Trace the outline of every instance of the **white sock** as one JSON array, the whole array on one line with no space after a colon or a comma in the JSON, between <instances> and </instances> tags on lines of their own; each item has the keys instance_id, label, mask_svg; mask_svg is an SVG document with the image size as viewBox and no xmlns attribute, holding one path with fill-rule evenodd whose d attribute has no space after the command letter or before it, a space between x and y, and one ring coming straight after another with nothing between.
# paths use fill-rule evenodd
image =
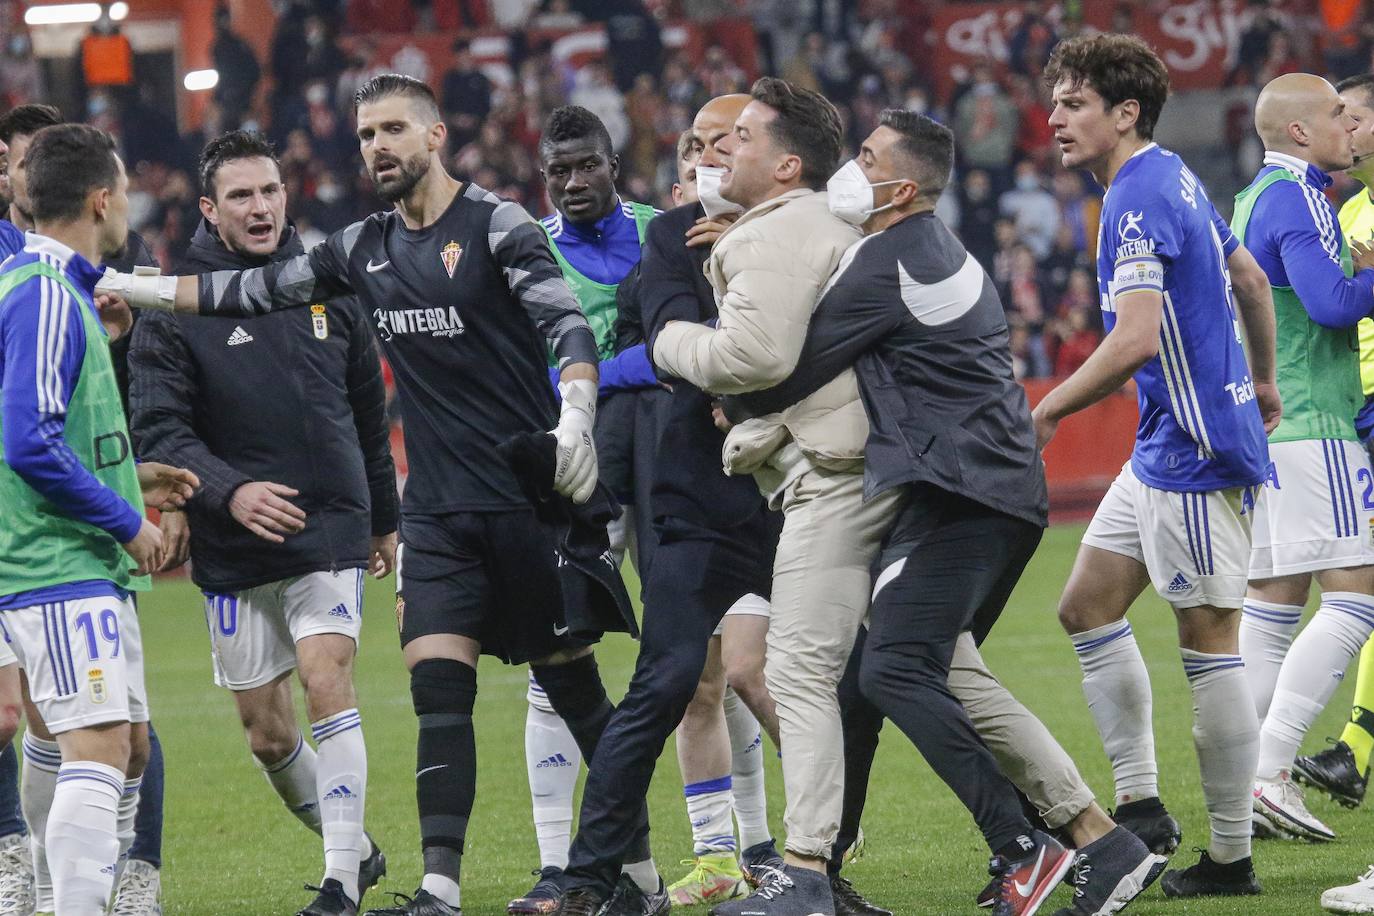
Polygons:
<instances>
[{"instance_id":1,"label":"white sock","mask_svg":"<svg viewBox=\"0 0 1374 916\"><path fill-rule=\"evenodd\" d=\"M550 867L567 868L573 817L573 800L582 757L576 743L563 720L554 712L544 692L531 676L527 697L528 703L525 733L525 753L533 819L539 851L541 868Z\"/></svg>"},{"instance_id":2,"label":"white sock","mask_svg":"<svg viewBox=\"0 0 1374 916\"><path fill-rule=\"evenodd\" d=\"M1280 771L1290 769L1302 741L1340 683L1350 662L1358 655L1374 628L1374 597L1350 592L1326 592L1313 618L1297 637L1278 675L1272 703L1262 725L1257 776L1261 779L1277 779Z\"/></svg>"},{"instance_id":3,"label":"white sock","mask_svg":"<svg viewBox=\"0 0 1374 916\"><path fill-rule=\"evenodd\" d=\"M299 736L296 748L282 760L271 764L258 763L268 781L292 815L317 834L321 834L322 830L318 801L318 791L316 782L317 762L317 752Z\"/></svg>"},{"instance_id":4,"label":"white sock","mask_svg":"<svg viewBox=\"0 0 1374 916\"><path fill-rule=\"evenodd\" d=\"M694 856L734 852L737 846L732 821L732 799L731 776L727 774L721 777L684 786L684 794L694 842Z\"/></svg>"},{"instance_id":5,"label":"white sock","mask_svg":"<svg viewBox=\"0 0 1374 916\"><path fill-rule=\"evenodd\" d=\"M1303 605L1286 605L1245 598L1239 632L1240 651L1255 700L1257 715L1261 721L1267 715L1280 669L1291 645L1302 615Z\"/></svg>"},{"instance_id":6,"label":"white sock","mask_svg":"<svg viewBox=\"0 0 1374 916\"><path fill-rule=\"evenodd\" d=\"M1083 691L1113 769L1117 805L1158 796L1158 775L1152 728L1152 697L1149 676L1128 621L1122 621L1070 635L1083 672Z\"/></svg>"},{"instance_id":7,"label":"white sock","mask_svg":"<svg viewBox=\"0 0 1374 916\"><path fill-rule=\"evenodd\" d=\"M52 879L47 860L45 838L48 819L54 796L61 759L60 749L56 741L46 741L26 731L22 741L24 761L20 784L22 812L29 828L29 841L35 876L35 896L38 912L53 912L55 908Z\"/></svg>"},{"instance_id":8,"label":"white sock","mask_svg":"<svg viewBox=\"0 0 1374 916\"><path fill-rule=\"evenodd\" d=\"M759 723L747 706L730 687L725 690L724 709L731 747L731 768L734 812L739 832L739 848L744 850L773 839L768 822L763 750Z\"/></svg>"},{"instance_id":9,"label":"white sock","mask_svg":"<svg viewBox=\"0 0 1374 916\"><path fill-rule=\"evenodd\" d=\"M117 810L116 833L119 844L118 855L114 880L117 885L127 861L128 853L134 841L135 835L135 822L139 804L142 776L135 778L125 778Z\"/></svg>"},{"instance_id":10,"label":"white sock","mask_svg":"<svg viewBox=\"0 0 1374 916\"><path fill-rule=\"evenodd\" d=\"M324 850L324 878L339 881L348 897L356 903L360 897L358 885L359 865L367 846L363 824L367 778L367 758L359 711L352 707L311 724L312 735L317 745L316 782Z\"/></svg>"},{"instance_id":11,"label":"white sock","mask_svg":"<svg viewBox=\"0 0 1374 916\"><path fill-rule=\"evenodd\" d=\"M1203 792L1211 824L1210 856L1222 865L1250 856L1252 795L1259 740L1258 720L1248 713L1254 708L1242 658L1237 655L1220 655L1180 649L1194 702L1194 741L1200 767Z\"/></svg>"},{"instance_id":12,"label":"white sock","mask_svg":"<svg viewBox=\"0 0 1374 916\"><path fill-rule=\"evenodd\" d=\"M46 842L53 879L55 912L68 916L104 916L114 885L115 864L119 853L119 841L116 835L117 810L124 787L124 773L112 767L91 761L74 761L61 766L48 820Z\"/></svg>"},{"instance_id":13,"label":"white sock","mask_svg":"<svg viewBox=\"0 0 1374 916\"><path fill-rule=\"evenodd\" d=\"M439 899L448 905L456 908L461 906L459 884L446 876L428 873L423 876L421 888Z\"/></svg>"},{"instance_id":14,"label":"white sock","mask_svg":"<svg viewBox=\"0 0 1374 916\"><path fill-rule=\"evenodd\" d=\"M658 891L661 883L654 860L650 858L640 862L627 864L622 866L622 873L629 876L645 894L652 894Z\"/></svg>"}]
</instances>

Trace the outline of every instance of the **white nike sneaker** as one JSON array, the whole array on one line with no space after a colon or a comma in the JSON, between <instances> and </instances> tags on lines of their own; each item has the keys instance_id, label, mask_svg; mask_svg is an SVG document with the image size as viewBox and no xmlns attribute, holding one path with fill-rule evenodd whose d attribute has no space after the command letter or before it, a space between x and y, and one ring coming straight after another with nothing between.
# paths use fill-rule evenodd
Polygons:
<instances>
[{"instance_id":1,"label":"white nike sneaker","mask_svg":"<svg viewBox=\"0 0 1374 916\"><path fill-rule=\"evenodd\" d=\"M1292 780L1289 771L1283 770L1277 780L1257 780L1253 793L1253 811L1256 816L1265 820L1279 833L1317 842L1331 841L1337 837L1334 831L1309 812L1304 803L1302 789Z\"/></svg>"},{"instance_id":2,"label":"white nike sneaker","mask_svg":"<svg viewBox=\"0 0 1374 916\"><path fill-rule=\"evenodd\" d=\"M114 905L109 916L161 916L160 895L160 870L151 863L137 859L129 859L120 878Z\"/></svg>"},{"instance_id":3,"label":"white nike sneaker","mask_svg":"<svg viewBox=\"0 0 1374 916\"><path fill-rule=\"evenodd\" d=\"M1367 914L1374 913L1374 864L1354 883L1326 890L1321 896L1321 905L1326 911L1353 914Z\"/></svg>"},{"instance_id":4,"label":"white nike sneaker","mask_svg":"<svg viewBox=\"0 0 1374 916\"><path fill-rule=\"evenodd\" d=\"M17 833L0 839L0 916L33 916L35 908L34 876L28 838Z\"/></svg>"}]
</instances>

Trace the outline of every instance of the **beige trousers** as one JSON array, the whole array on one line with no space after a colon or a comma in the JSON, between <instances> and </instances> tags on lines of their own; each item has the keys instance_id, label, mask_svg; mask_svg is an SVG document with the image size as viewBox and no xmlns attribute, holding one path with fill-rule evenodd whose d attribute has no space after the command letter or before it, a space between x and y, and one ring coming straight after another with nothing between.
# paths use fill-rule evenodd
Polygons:
<instances>
[{"instance_id":1,"label":"beige trousers","mask_svg":"<svg viewBox=\"0 0 1374 916\"><path fill-rule=\"evenodd\" d=\"M785 520L776 555L765 673L768 688L777 704L785 791L786 850L801 856L828 859L840 822L844 781L843 736L836 690L871 600L871 568L905 494L899 487L865 503L862 499L863 474L810 469L789 484L781 495ZM1073 763L1042 723L990 674L968 632L957 641L948 683L1009 779L1032 801L1051 828L1063 826L1084 810L1094 799Z\"/></svg>"}]
</instances>

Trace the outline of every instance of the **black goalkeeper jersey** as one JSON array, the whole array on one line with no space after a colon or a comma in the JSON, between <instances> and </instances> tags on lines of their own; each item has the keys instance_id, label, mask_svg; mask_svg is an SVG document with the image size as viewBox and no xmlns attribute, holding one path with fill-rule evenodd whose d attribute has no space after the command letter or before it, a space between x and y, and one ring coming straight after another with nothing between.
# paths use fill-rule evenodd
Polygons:
<instances>
[{"instance_id":1,"label":"black goalkeeper jersey","mask_svg":"<svg viewBox=\"0 0 1374 916\"><path fill-rule=\"evenodd\" d=\"M209 315L255 315L353 293L362 301L394 373L402 415L409 474L401 506L407 514L502 509L528 505L508 465L497 455L496 446L516 434L553 429L558 409L549 383L547 354L551 348L561 364L598 361L595 339L547 244L545 233L522 207L467 182L435 223L418 230L408 229L396 211L375 214L338 232L302 256L244 271L200 275L200 312Z\"/></svg>"}]
</instances>

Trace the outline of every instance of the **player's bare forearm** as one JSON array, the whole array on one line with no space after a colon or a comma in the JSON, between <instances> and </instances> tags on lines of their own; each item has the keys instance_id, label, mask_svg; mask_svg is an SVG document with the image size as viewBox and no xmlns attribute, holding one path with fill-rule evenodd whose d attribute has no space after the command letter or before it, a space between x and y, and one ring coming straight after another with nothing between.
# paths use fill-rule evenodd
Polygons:
<instances>
[{"instance_id":1,"label":"player's bare forearm","mask_svg":"<svg viewBox=\"0 0 1374 916\"><path fill-rule=\"evenodd\" d=\"M1059 421L1101 400L1116 391L1158 352L1163 303L1161 293L1143 290L1122 295L1116 301L1117 320L1115 326L1085 363L1067 379L1046 395L1033 411L1039 445L1043 447L1053 435Z\"/></svg>"},{"instance_id":2,"label":"player's bare forearm","mask_svg":"<svg viewBox=\"0 0 1374 916\"><path fill-rule=\"evenodd\" d=\"M596 364L584 362L574 362L568 364L561 369L559 379L564 383L581 380L597 383L599 379L598 369Z\"/></svg>"},{"instance_id":3,"label":"player's bare forearm","mask_svg":"<svg viewBox=\"0 0 1374 916\"><path fill-rule=\"evenodd\" d=\"M183 313L198 314L199 310L199 281L197 275L177 276L174 311Z\"/></svg>"},{"instance_id":4,"label":"player's bare forearm","mask_svg":"<svg viewBox=\"0 0 1374 916\"><path fill-rule=\"evenodd\" d=\"M1227 259L1236 305L1246 344L1252 379L1256 383L1269 383L1275 380L1276 323L1271 287L1267 277L1249 252L1242 245Z\"/></svg>"}]
</instances>

